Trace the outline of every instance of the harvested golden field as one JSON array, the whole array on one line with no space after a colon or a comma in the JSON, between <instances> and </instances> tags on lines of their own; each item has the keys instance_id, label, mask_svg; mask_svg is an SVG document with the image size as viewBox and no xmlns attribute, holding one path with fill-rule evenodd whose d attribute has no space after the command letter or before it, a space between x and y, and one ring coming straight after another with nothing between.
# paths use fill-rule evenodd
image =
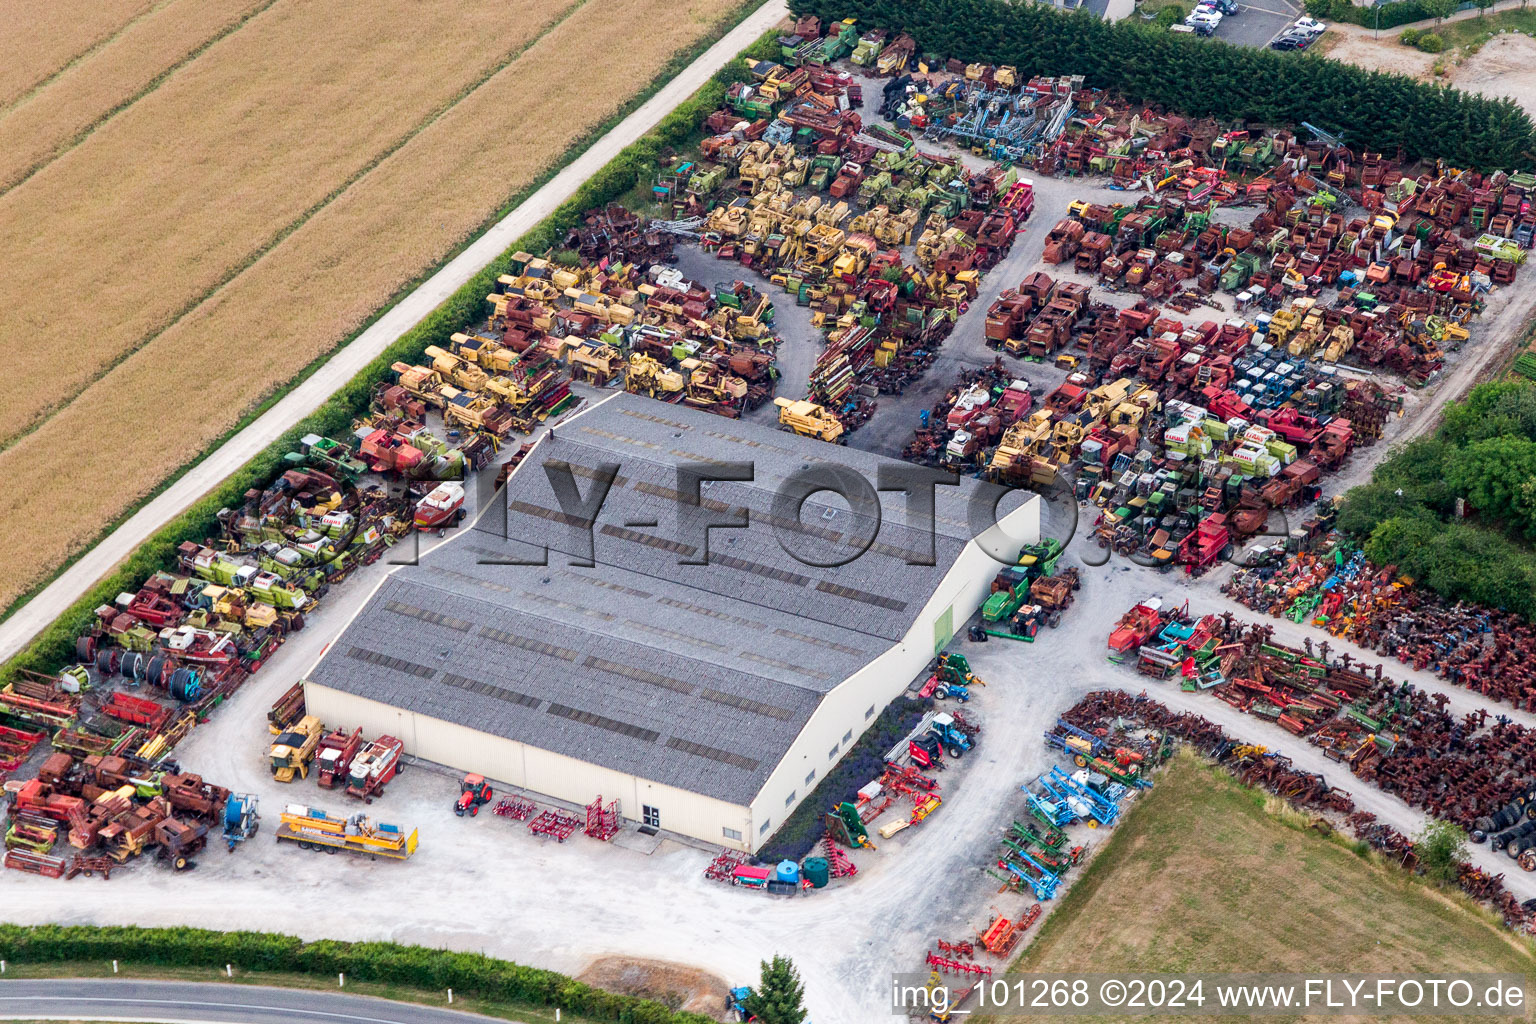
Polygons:
<instances>
[{"instance_id":1,"label":"harvested golden field","mask_svg":"<svg viewBox=\"0 0 1536 1024\"><path fill-rule=\"evenodd\" d=\"M8 488L0 499L0 539L12 553L0 570L0 606L7 604L67 558L180 466L191 460L274 388L341 341L405 284L440 261L573 144L580 142L650 81L669 58L719 30L723 18L737 9L734 0L690 0L682 5L655 0L608 0L541 12L547 24L567 15L512 61L331 197L225 283L85 387L0 455L0 471L39 485ZM76 155L74 150L12 193L24 194ZM198 58L194 67L249 30L250 25ZM77 151L96 146L105 129L92 135ZM4 197L0 199L0 220L9 220ZM287 0L250 22L266 19Z\"/></svg>"},{"instance_id":2,"label":"harvested golden field","mask_svg":"<svg viewBox=\"0 0 1536 1024\"><path fill-rule=\"evenodd\" d=\"M402 143L539 33L559 14L559 5L542 5L528 16L512 18L496 0L327 0L281 0L228 36L21 186L0 197L0 252L7 252L7 273L0 283L0 336L28 340L8 361L10 372L0 384L0 443L4 443L151 338L293 228L301 219Z\"/></svg>"},{"instance_id":3,"label":"harvested golden field","mask_svg":"<svg viewBox=\"0 0 1536 1024\"><path fill-rule=\"evenodd\" d=\"M0 0L0 22L5 28L0 34L0 108L10 104L73 60L111 37L126 24L152 7L152 0Z\"/></svg>"},{"instance_id":4,"label":"harvested golden field","mask_svg":"<svg viewBox=\"0 0 1536 1024\"><path fill-rule=\"evenodd\" d=\"M0 112L0 192L12 188L21 177L60 152L114 110L153 85L157 78L224 34L236 29L243 19L271 5L275 0L169 0L123 28L115 37L63 71L9 109Z\"/></svg>"},{"instance_id":5,"label":"harvested golden field","mask_svg":"<svg viewBox=\"0 0 1536 1024\"><path fill-rule=\"evenodd\" d=\"M1261 796L1243 788L1229 775L1186 754L1177 757L1152 790L1141 796L1081 878L1076 881L1012 969L1032 973L1215 973L1282 972L1417 974L1442 977L1461 972L1530 973L1535 964L1530 943L1497 926L1489 916L1416 881L1396 867L1363 860L1348 849L1270 815ZM1139 1021L1209 1020L1198 1016L1149 1015ZM1308 1016L1289 1020L1336 1020L1340 1017ZM1073 1020L1123 1019L1080 1016Z\"/></svg>"}]
</instances>

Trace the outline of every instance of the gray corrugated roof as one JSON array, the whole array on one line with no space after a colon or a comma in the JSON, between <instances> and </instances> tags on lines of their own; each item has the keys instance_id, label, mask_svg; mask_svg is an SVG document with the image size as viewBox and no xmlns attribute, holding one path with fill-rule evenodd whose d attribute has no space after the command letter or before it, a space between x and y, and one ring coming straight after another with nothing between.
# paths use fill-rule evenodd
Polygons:
<instances>
[{"instance_id":1,"label":"gray corrugated roof","mask_svg":"<svg viewBox=\"0 0 1536 1024\"><path fill-rule=\"evenodd\" d=\"M836 569L807 566L784 551L774 527L773 491L784 478L810 464L848 466L873 481L885 458L634 396L618 395L563 424L508 481L506 522L487 514L469 532L389 576L311 675L320 684L735 803L750 803L825 693L903 637L969 537L962 508L972 486L940 487L935 566L910 566L903 552L923 549L922 536L903 525L903 496L886 493L875 547ZM595 568L569 564L583 544L581 532L567 525L544 465L569 463L585 495L598 465L618 464L618 475L593 525ZM704 493L709 510L676 501L677 467L706 460L753 462L754 482L715 482ZM801 518L817 535L789 534L788 541L836 551L862 523L836 498L806 503ZM733 507L749 510L750 528L712 530L709 565L682 565L680 559L700 556L701 520ZM542 545L549 548L548 566L498 564L529 559Z\"/></svg>"}]
</instances>

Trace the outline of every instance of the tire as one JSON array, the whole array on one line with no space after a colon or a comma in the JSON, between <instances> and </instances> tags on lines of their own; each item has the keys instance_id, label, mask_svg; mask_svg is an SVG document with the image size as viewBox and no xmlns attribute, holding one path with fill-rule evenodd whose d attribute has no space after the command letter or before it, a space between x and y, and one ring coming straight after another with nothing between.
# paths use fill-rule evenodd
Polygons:
<instances>
[{"instance_id":1,"label":"tire","mask_svg":"<svg viewBox=\"0 0 1536 1024\"><path fill-rule=\"evenodd\" d=\"M327 855L334 855L337 851L336 847L332 846L328 846L325 848Z\"/></svg>"},{"instance_id":2,"label":"tire","mask_svg":"<svg viewBox=\"0 0 1536 1024\"><path fill-rule=\"evenodd\" d=\"M402 762L397 762L395 769L395 775L397 776L403 773L406 765Z\"/></svg>"},{"instance_id":3,"label":"tire","mask_svg":"<svg viewBox=\"0 0 1536 1024\"><path fill-rule=\"evenodd\" d=\"M166 673L169 666L169 659L163 655L154 655L149 657L145 675L146 681L152 686L160 687L165 684L167 677Z\"/></svg>"},{"instance_id":4,"label":"tire","mask_svg":"<svg viewBox=\"0 0 1536 1024\"><path fill-rule=\"evenodd\" d=\"M295 613L292 618L288 626L289 632L297 632L303 630L306 624L302 613Z\"/></svg>"},{"instance_id":5,"label":"tire","mask_svg":"<svg viewBox=\"0 0 1536 1024\"><path fill-rule=\"evenodd\" d=\"M950 691L947 687L941 686L935 689L933 696L937 699L947 699L950 695Z\"/></svg>"},{"instance_id":6,"label":"tire","mask_svg":"<svg viewBox=\"0 0 1536 1024\"><path fill-rule=\"evenodd\" d=\"M961 747L952 745L948 749L949 756L954 759L958 759L962 757L964 752Z\"/></svg>"},{"instance_id":7,"label":"tire","mask_svg":"<svg viewBox=\"0 0 1536 1024\"><path fill-rule=\"evenodd\" d=\"M76 654L79 661L89 663L94 660L96 653L96 637L88 635L77 637L76 644Z\"/></svg>"},{"instance_id":8,"label":"tire","mask_svg":"<svg viewBox=\"0 0 1536 1024\"><path fill-rule=\"evenodd\" d=\"M1073 761L1076 766L1080 768L1086 768L1088 765L1088 759L1083 755L1077 754L1073 756Z\"/></svg>"},{"instance_id":9,"label":"tire","mask_svg":"<svg viewBox=\"0 0 1536 1024\"><path fill-rule=\"evenodd\" d=\"M469 813L471 817L477 817L479 809L479 804L470 807Z\"/></svg>"},{"instance_id":10,"label":"tire","mask_svg":"<svg viewBox=\"0 0 1536 1024\"><path fill-rule=\"evenodd\" d=\"M189 862L185 856L178 855L173 858L173 869L179 872L187 869Z\"/></svg>"}]
</instances>

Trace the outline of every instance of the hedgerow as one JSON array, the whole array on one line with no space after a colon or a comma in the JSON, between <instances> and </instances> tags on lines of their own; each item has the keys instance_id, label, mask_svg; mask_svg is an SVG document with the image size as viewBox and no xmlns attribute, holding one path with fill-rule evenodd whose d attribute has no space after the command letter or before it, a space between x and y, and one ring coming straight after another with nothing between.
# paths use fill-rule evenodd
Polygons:
<instances>
[{"instance_id":1,"label":"hedgerow","mask_svg":"<svg viewBox=\"0 0 1536 1024\"><path fill-rule=\"evenodd\" d=\"M709 1024L711 1017L673 1010L659 1002L604 991L560 974L482 955L382 942L303 941L293 936L249 931L224 932L192 928L0 925L0 958L14 964L82 963L116 960L123 964L156 967L201 967L222 971L227 964L243 972L278 972L333 977L340 973L355 981L404 986L431 991L451 988L463 997L555 1007L592 1019L632 1024Z\"/></svg>"}]
</instances>

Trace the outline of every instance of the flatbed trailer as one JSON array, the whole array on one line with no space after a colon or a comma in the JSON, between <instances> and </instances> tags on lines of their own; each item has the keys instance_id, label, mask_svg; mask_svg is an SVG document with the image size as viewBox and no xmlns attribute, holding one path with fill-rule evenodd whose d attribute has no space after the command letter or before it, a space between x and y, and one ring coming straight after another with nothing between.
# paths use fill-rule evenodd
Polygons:
<instances>
[{"instance_id":1,"label":"flatbed trailer","mask_svg":"<svg viewBox=\"0 0 1536 1024\"><path fill-rule=\"evenodd\" d=\"M398 860L408 859L417 850L418 834L414 828L407 832L399 826L372 822L360 814L348 819L337 818L313 809L304 809L305 813L300 814L291 809L283 814L276 836L277 842L293 842L301 848L330 853L342 851Z\"/></svg>"}]
</instances>

